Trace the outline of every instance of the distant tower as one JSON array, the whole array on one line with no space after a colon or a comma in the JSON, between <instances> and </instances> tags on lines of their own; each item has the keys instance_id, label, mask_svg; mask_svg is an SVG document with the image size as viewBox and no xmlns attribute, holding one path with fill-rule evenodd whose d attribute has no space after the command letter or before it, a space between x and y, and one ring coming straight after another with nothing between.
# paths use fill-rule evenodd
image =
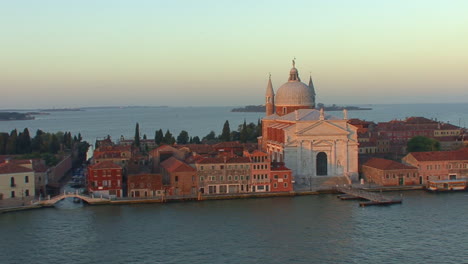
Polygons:
<instances>
[{"instance_id":1,"label":"distant tower","mask_svg":"<svg viewBox=\"0 0 468 264\"><path fill-rule=\"evenodd\" d=\"M311 91L312 102L313 104L311 108L314 109L315 107L316 95L311 75L310 74L309 84L310 85L308 85Z\"/></svg>"},{"instance_id":2,"label":"distant tower","mask_svg":"<svg viewBox=\"0 0 468 264\"><path fill-rule=\"evenodd\" d=\"M271 74L270 74L268 83L266 91L266 104L265 102L266 108L266 116L270 116L270 115L274 114L275 105L274 102L274 91L272 85L271 78Z\"/></svg>"}]
</instances>

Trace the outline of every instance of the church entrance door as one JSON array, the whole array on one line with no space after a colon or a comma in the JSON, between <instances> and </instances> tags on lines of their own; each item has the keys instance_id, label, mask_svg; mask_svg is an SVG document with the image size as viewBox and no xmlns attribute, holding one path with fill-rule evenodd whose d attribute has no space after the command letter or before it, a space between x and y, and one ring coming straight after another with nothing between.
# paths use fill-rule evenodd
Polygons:
<instances>
[{"instance_id":1,"label":"church entrance door","mask_svg":"<svg viewBox=\"0 0 468 264\"><path fill-rule=\"evenodd\" d=\"M316 175L319 176L326 176L327 174L327 157L326 153L322 152L321 152L317 154L316 161Z\"/></svg>"}]
</instances>

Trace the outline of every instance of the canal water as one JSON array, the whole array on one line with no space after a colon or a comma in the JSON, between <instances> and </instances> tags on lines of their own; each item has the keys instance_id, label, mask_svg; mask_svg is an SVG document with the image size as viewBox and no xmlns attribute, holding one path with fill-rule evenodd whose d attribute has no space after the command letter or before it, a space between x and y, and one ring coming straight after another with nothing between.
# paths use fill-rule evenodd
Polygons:
<instances>
[{"instance_id":1,"label":"canal water","mask_svg":"<svg viewBox=\"0 0 468 264\"><path fill-rule=\"evenodd\" d=\"M421 191L402 192L403 204L384 207L359 207L357 201L342 201L331 195L195 202L112 206L88 206L65 200L53 208L11 213L0 215L0 263L7 263L468 263L468 222L465 217L468 210L468 192L432 194Z\"/></svg>"}]
</instances>

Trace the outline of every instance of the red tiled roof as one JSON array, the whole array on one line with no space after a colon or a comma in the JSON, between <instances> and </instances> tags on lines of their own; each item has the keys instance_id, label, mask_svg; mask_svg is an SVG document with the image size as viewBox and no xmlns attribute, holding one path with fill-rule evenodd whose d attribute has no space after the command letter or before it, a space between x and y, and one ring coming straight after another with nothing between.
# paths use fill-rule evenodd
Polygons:
<instances>
[{"instance_id":1,"label":"red tiled roof","mask_svg":"<svg viewBox=\"0 0 468 264\"><path fill-rule=\"evenodd\" d=\"M407 155L412 155L416 160L421 161L439 161L460 160L468 160L468 148L463 148L465 149L450 151L443 151L421 152L412 152Z\"/></svg>"},{"instance_id":2,"label":"red tiled roof","mask_svg":"<svg viewBox=\"0 0 468 264\"><path fill-rule=\"evenodd\" d=\"M192 167L184 162L181 161L173 157L170 157L170 158L164 161L160 164L164 169L170 172L174 172L179 171L177 172L191 171L195 171L195 168Z\"/></svg>"},{"instance_id":3,"label":"red tiled roof","mask_svg":"<svg viewBox=\"0 0 468 264\"><path fill-rule=\"evenodd\" d=\"M17 164L9 162L5 163L0 164L0 174L4 174L19 173L29 172L33 172L33 170L32 169L17 165Z\"/></svg>"},{"instance_id":4,"label":"red tiled roof","mask_svg":"<svg viewBox=\"0 0 468 264\"><path fill-rule=\"evenodd\" d=\"M195 162L198 164L208 164L227 163L251 163L250 158L246 157L241 157L235 156L237 157L226 157L226 159L223 157L206 157Z\"/></svg>"},{"instance_id":5,"label":"red tiled roof","mask_svg":"<svg viewBox=\"0 0 468 264\"><path fill-rule=\"evenodd\" d=\"M410 169L418 169L415 167L407 165L391 160L384 159L380 158L373 158L371 159L362 165L365 166L370 167L382 170L391 170Z\"/></svg>"},{"instance_id":6,"label":"red tiled roof","mask_svg":"<svg viewBox=\"0 0 468 264\"><path fill-rule=\"evenodd\" d=\"M92 169L121 169L123 168L119 165L114 163L115 162L109 161L103 161L94 165L88 166Z\"/></svg>"},{"instance_id":7,"label":"red tiled roof","mask_svg":"<svg viewBox=\"0 0 468 264\"><path fill-rule=\"evenodd\" d=\"M234 148L232 147L239 148L243 148L243 146L240 142L236 141L232 141L234 142L223 142L213 145L214 148Z\"/></svg>"}]
</instances>

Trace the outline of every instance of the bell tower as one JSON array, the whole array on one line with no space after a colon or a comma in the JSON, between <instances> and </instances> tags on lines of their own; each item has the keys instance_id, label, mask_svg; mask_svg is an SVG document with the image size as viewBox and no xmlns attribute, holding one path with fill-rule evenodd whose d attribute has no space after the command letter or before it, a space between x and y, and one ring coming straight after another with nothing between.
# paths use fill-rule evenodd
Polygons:
<instances>
[{"instance_id":1,"label":"bell tower","mask_svg":"<svg viewBox=\"0 0 468 264\"><path fill-rule=\"evenodd\" d=\"M266 95L265 96L266 100L265 104L266 108L266 116L268 116L274 114L275 105L274 102L274 92L271 81L271 75L270 73L266 91Z\"/></svg>"}]
</instances>

